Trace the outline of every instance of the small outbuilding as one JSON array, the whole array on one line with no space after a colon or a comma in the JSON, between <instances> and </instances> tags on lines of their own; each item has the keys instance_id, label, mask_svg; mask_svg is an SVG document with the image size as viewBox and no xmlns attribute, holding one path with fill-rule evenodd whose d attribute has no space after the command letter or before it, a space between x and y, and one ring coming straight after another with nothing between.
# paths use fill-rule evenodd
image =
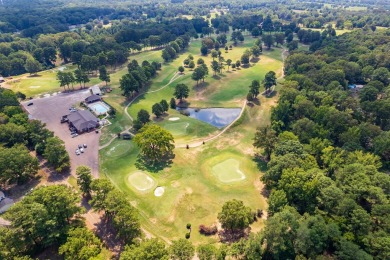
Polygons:
<instances>
[{"instance_id":1,"label":"small outbuilding","mask_svg":"<svg viewBox=\"0 0 390 260\"><path fill-rule=\"evenodd\" d=\"M101 96L93 94L93 95L90 96L85 99L85 102L89 104L92 103L99 101L103 100L102 99Z\"/></svg>"},{"instance_id":2,"label":"small outbuilding","mask_svg":"<svg viewBox=\"0 0 390 260\"><path fill-rule=\"evenodd\" d=\"M90 87L90 89L89 89L92 95L97 95L101 96L102 95L101 88L100 90L99 86L95 85L95 86Z\"/></svg>"},{"instance_id":3,"label":"small outbuilding","mask_svg":"<svg viewBox=\"0 0 390 260\"><path fill-rule=\"evenodd\" d=\"M99 127L99 119L93 115L90 111L86 110L80 110L70 114L67 116L69 125L74 127L79 134L83 133L84 132L88 132L93 130L98 127Z\"/></svg>"},{"instance_id":4,"label":"small outbuilding","mask_svg":"<svg viewBox=\"0 0 390 260\"><path fill-rule=\"evenodd\" d=\"M0 75L0 83L6 82L5 81L4 77L1 77Z\"/></svg>"},{"instance_id":5,"label":"small outbuilding","mask_svg":"<svg viewBox=\"0 0 390 260\"><path fill-rule=\"evenodd\" d=\"M122 134L122 138L125 140L130 140L131 139L131 135L127 133L123 133L125 134Z\"/></svg>"}]
</instances>

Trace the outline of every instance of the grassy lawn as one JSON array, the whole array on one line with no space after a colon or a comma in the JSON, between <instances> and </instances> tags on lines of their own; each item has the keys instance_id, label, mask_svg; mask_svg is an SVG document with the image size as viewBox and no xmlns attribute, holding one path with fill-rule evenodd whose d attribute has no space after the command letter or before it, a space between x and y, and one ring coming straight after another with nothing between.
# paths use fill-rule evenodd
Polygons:
<instances>
[{"instance_id":1,"label":"grassy lawn","mask_svg":"<svg viewBox=\"0 0 390 260\"><path fill-rule=\"evenodd\" d=\"M29 74L25 74L13 77L13 79L7 82L7 83L14 92L19 91L23 93L28 97L32 97L62 91L65 89L60 87L56 78L56 74L59 68L56 69L39 72L37 76L30 76ZM85 86L91 86L100 83L100 80L96 77L91 77L89 83ZM63 70L65 72L74 71L77 67L74 65L65 65ZM79 84L75 84L74 87L75 89L79 88Z\"/></svg>"},{"instance_id":2,"label":"grassy lawn","mask_svg":"<svg viewBox=\"0 0 390 260\"><path fill-rule=\"evenodd\" d=\"M266 209L267 205L265 198L260 195L262 184L259 180L261 173L256 162L252 160L254 152L252 145L255 130L257 126L269 123L270 107L274 105L277 97L268 98L260 96L260 105L247 106L242 117L237 124L215 140L196 148L174 150L175 156L171 165L158 172L141 172L136 166L138 148L132 141L116 139L107 147L100 151L100 162L101 176L109 178L117 188L124 192L128 199L140 212L142 226L150 233L167 241L185 237L187 223L191 223L193 227L191 241L195 243L218 243L218 236L206 237L200 235L197 230L200 224L211 225L217 223L217 215L224 202L233 198L241 200L253 209ZM194 40L187 52L171 62L164 63L162 70L147 88L148 91L160 90L142 95L127 110L133 118L141 108L151 112L152 105L162 99L169 100L172 96L175 84L184 83L190 87L190 95L187 100L191 107L241 107L248 91L248 87L253 79L262 80L267 71L274 70L280 77L282 70L281 48L276 48L264 52L256 63L251 63L250 67L224 73L213 78L211 68L205 84L198 85L190 78L192 73L189 69L172 83L168 84L185 58L191 53L196 61L199 57L200 40ZM172 133L176 143L183 143L217 134L219 129L197 120L182 115L175 110L170 109L167 115L154 121ZM105 128L102 139L110 140L110 136L131 123L123 111L127 102L117 88L119 79L126 71L125 69L111 76L114 89L104 100L117 109L117 116L109 127ZM222 55L235 61L239 59L246 48L251 47L255 39L247 36L245 42L227 53L222 50ZM161 61L161 51L141 53L132 57L142 63L143 59ZM263 220L259 220L251 226L253 231L259 231L263 226ZM164 187L164 194L160 197L156 197L153 191L155 187ZM202 57L207 65L213 60L209 57Z\"/></svg>"}]
</instances>

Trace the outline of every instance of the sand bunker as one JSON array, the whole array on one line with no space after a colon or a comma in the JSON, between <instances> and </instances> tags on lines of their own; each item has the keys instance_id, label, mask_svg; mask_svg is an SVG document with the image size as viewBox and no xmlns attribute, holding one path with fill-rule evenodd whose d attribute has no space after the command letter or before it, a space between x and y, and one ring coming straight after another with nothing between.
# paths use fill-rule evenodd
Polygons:
<instances>
[{"instance_id":1,"label":"sand bunker","mask_svg":"<svg viewBox=\"0 0 390 260\"><path fill-rule=\"evenodd\" d=\"M172 121L176 121L181 119L178 117L172 117L167 120Z\"/></svg>"},{"instance_id":2,"label":"sand bunker","mask_svg":"<svg viewBox=\"0 0 390 260\"><path fill-rule=\"evenodd\" d=\"M212 171L213 175L217 177L220 182L225 183L229 183L241 181L245 179L246 177L244 173L240 170L239 165L240 164L238 160L234 159L228 159L224 161L220 163L219 163L212 167Z\"/></svg>"},{"instance_id":3,"label":"sand bunker","mask_svg":"<svg viewBox=\"0 0 390 260\"><path fill-rule=\"evenodd\" d=\"M139 171L132 173L128 178L128 180L129 184L137 190L141 192L147 192L153 189L156 185L156 184L155 180L145 173L140 171Z\"/></svg>"},{"instance_id":4,"label":"sand bunker","mask_svg":"<svg viewBox=\"0 0 390 260\"><path fill-rule=\"evenodd\" d=\"M157 197L159 197L163 195L165 190L163 187L157 187L154 192L154 195Z\"/></svg>"},{"instance_id":5,"label":"sand bunker","mask_svg":"<svg viewBox=\"0 0 390 260\"><path fill-rule=\"evenodd\" d=\"M36 89L42 87L40 86L31 86L28 88L32 89Z\"/></svg>"}]
</instances>

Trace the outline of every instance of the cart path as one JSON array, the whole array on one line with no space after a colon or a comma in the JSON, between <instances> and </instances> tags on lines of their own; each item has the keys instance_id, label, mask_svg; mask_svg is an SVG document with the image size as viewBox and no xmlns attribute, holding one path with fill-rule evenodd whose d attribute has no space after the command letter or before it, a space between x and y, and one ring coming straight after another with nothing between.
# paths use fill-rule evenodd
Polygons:
<instances>
[{"instance_id":1,"label":"cart path","mask_svg":"<svg viewBox=\"0 0 390 260\"><path fill-rule=\"evenodd\" d=\"M134 121L134 120L128 112L128 109L130 105L140 97L145 94L157 92L162 90L168 86L173 82L182 76L183 74L178 73L180 72L175 72L175 73L167 84L163 86L158 89L150 91L142 92L140 93L135 97L125 106L124 111L128 118L132 121ZM101 146L99 146L99 150L103 149L109 146L114 140L118 138L116 134L109 142ZM126 133L131 135L133 136L135 135L131 133L130 130L133 127L130 127L121 132L121 134Z\"/></svg>"},{"instance_id":2,"label":"cart path","mask_svg":"<svg viewBox=\"0 0 390 260\"><path fill-rule=\"evenodd\" d=\"M215 135L207 138L203 140L196 141L183 144L176 144L175 147L178 148L187 148L187 144L189 148L198 147L202 145L207 142L213 141L224 133L232 127L241 117L245 110L247 103L246 98L240 113L238 117L222 130L222 131ZM160 88L155 90L140 93L132 100L125 106L124 111L125 113L131 121L135 121L128 112L128 107L141 96L145 94L152 93L160 91L165 88L177 79L183 75L178 72L176 72L167 84ZM288 55L288 50L284 48L281 54L283 61L283 65L285 60ZM118 137L115 136L106 144L99 147L99 150L107 147ZM135 135L130 132L131 127L121 132L122 133L127 133L133 136ZM277 79L282 79L284 76L284 64L282 70L282 75ZM274 90L274 87L273 87L267 95L271 95ZM266 95L265 91L260 95Z\"/></svg>"}]
</instances>

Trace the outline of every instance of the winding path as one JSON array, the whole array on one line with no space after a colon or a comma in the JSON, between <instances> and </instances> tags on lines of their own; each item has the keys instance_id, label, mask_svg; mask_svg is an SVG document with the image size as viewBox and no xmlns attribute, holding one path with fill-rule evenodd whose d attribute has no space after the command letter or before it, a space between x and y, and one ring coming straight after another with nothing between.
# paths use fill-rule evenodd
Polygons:
<instances>
[{"instance_id":1,"label":"winding path","mask_svg":"<svg viewBox=\"0 0 390 260\"><path fill-rule=\"evenodd\" d=\"M245 110L247 103L246 98L242 106L241 111L238 117L222 130L222 131L215 135L202 140L195 141L182 144L176 144L175 147L178 148L188 148L186 147L193 148L198 147L202 145L207 142L213 141L224 133L232 127L241 117ZM131 121L135 121L128 112L128 107L141 96L145 94L152 93L160 91L182 76L183 74L176 72L167 84L158 89L151 91L144 92L140 93L125 106L124 111L125 113ZM99 150L108 147L117 137L115 136L107 143L99 147ZM281 55L283 60L283 65L285 60L285 59L288 54L288 50L283 47L283 51ZM126 133L130 134L134 136L129 130L133 127L131 127L121 132L122 133ZM282 75L278 79L284 78L284 64L282 70ZM274 89L269 93L266 95L270 95ZM265 94L265 90L261 95Z\"/></svg>"},{"instance_id":2,"label":"winding path","mask_svg":"<svg viewBox=\"0 0 390 260\"><path fill-rule=\"evenodd\" d=\"M134 120L128 112L128 107L141 96L145 94L157 92L162 90L168 86L183 75L177 72L176 72L167 84L163 86L158 89L150 91L142 92L140 93L135 97L125 106L124 111L124 112L128 117L131 121L135 121ZM114 140L118 138L116 135L110 140L110 141L105 144L101 146L99 146L99 150L103 149L109 146ZM133 127L129 127L129 128L121 132L121 134L123 133L127 133L133 136L135 135L131 133L130 130Z\"/></svg>"}]
</instances>

